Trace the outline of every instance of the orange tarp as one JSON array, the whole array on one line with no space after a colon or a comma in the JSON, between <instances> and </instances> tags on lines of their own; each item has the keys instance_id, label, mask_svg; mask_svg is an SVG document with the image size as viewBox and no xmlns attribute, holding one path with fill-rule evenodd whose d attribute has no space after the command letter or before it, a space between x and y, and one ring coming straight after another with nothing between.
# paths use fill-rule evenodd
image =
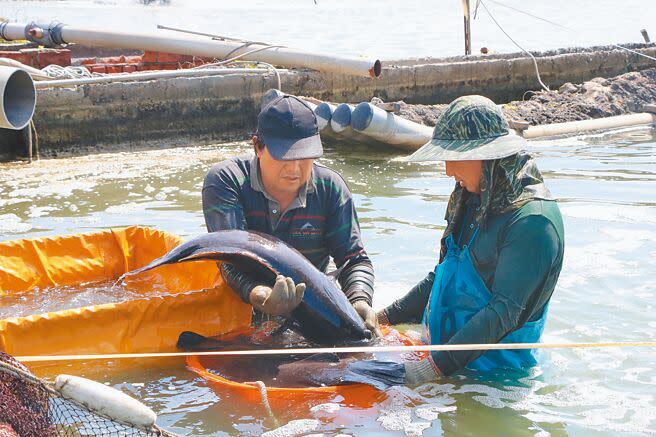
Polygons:
<instances>
[{"instance_id":1,"label":"orange tarp","mask_svg":"<svg viewBox=\"0 0 656 437\"><path fill-rule=\"evenodd\" d=\"M16 355L173 352L179 334L185 330L197 332L203 335L215 335L241 328L250 324L251 307L245 304L223 282L215 262L199 261L165 266L125 280L126 289L142 293L144 298L22 317L14 317L0 320L0 350ZM116 280L124 273L142 266L165 253L183 241L180 237L164 232L144 227L134 226L86 234L0 242L0 297L14 293L39 292L47 287L73 286L85 283Z\"/></svg>"}]
</instances>

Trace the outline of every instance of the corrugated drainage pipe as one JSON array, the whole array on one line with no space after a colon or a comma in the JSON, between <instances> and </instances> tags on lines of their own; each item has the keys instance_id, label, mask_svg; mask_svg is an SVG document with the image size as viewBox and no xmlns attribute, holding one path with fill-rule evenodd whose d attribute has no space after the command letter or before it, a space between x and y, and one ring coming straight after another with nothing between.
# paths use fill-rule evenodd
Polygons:
<instances>
[{"instance_id":1,"label":"corrugated drainage pipe","mask_svg":"<svg viewBox=\"0 0 656 437\"><path fill-rule=\"evenodd\" d=\"M36 90L32 79L28 73L23 70L17 68L0 66L0 128L20 130L27 126L32 118L35 110L36 100Z\"/></svg>"},{"instance_id":2,"label":"corrugated drainage pipe","mask_svg":"<svg viewBox=\"0 0 656 437\"><path fill-rule=\"evenodd\" d=\"M413 122L402 117L397 116L378 107L368 102L361 102L353 111L351 117L351 126L354 130L370 137L382 143L410 150L415 150L428 142L432 138L433 128Z\"/></svg>"}]
</instances>

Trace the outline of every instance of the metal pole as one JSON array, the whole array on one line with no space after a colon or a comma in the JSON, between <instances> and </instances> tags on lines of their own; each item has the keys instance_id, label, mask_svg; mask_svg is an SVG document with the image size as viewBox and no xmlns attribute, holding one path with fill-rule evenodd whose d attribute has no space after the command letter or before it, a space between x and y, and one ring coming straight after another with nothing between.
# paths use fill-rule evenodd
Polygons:
<instances>
[{"instance_id":1,"label":"metal pole","mask_svg":"<svg viewBox=\"0 0 656 437\"><path fill-rule=\"evenodd\" d=\"M464 24L465 46L465 55L471 55L471 37L470 8L470 4L469 0L463 0L464 18Z\"/></svg>"},{"instance_id":2,"label":"metal pole","mask_svg":"<svg viewBox=\"0 0 656 437\"><path fill-rule=\"evenodd\" d=\"M646 29L641 29L641 31L640 31L643 37L646 44L652 43L649 37L648 33Z\"/></svg>"}]
</instances>

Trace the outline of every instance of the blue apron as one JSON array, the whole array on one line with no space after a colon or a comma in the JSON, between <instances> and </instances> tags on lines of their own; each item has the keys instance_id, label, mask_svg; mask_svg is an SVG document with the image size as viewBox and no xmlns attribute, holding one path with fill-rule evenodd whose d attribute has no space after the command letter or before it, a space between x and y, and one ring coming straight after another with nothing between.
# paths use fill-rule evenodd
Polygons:
<instances>
[{"instance_id":1,"label":"blue apron","mask_svg":"<svg viewBox=\"0 0 656 437\"><path fill-rule=\"evenodd\" d=\"M478 232L478 227L474 232L469 243L460 249L454 241L453 234L446 238L446 254L443 260L435 269L435 277L428 304L425 310L422 322L422 340L427 344L445 344L478 312L488 304L492 295L476 270L469 251ZM491 350L465 366L469 369L484 371L503 368L521 368L535 366L538 358L536 350ZM546 305L539 319L527 323L504 338L500 343L535 343L539 342L545 324L547 309Z\"/></svg>"}]
</instances>

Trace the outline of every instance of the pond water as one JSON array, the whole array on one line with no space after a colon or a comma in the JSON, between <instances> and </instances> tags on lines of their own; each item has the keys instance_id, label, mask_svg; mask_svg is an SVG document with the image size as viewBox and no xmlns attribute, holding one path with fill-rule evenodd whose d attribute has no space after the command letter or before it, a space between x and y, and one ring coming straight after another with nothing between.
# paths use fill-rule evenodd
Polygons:
<instances>
[{"instance_id":1,"label":"pond water","mask_svg":"<svg viewBox=\"0 0 656 437\"><path fill-rule=\"evenodd\" d=\"M37 287L24 293L13 293L2 297L2 306L0 306L0 319L11 317L23 317L31 315L82 307L91 305L112 303L143 298L143 294L130 291L112 281L105 281L101 282L84 283L73 286L49 287L41 289ZM153 296L159 293L155 293L148 296Z\"/></svg>"},{"instance_id":2,"label":"pond water","mask_svg":"<svg viewBox=\"0 0 656 437\"><path fill-rule=\"evenodd\" d=\"M544 342L654 341L656 337L656 283L656 128L639 128L603 134L529 143L549 186L559 202L565 220L566 248L564 267L551 304ZM461 375L416 389L392 388L385 397L366 409L338 401L315 405L299 402L274 411L279 425L293 427L299 433L344 433L352 435L446 435L580 436L653 435L656 431L656 349L603 349L554 350L546 354L544 364L529 374L492 383ZM214 162L249 150L246 142L208 146L107 154L36 162L0 164L0 240L84 232L115 226L139 224L156 227L187 237L205 232L200 203L200 190L205 173ZM379 309L407 291L435 265L446 203L454 181L445 177L442 165L405 163L394 160L399 152L342 147L328 150L321 162L341 172L354 194L366 245L375 265L377 282L374 306ZM66 372L93 378L134 394L159 413L158 424L183 435L259 435L277 428L260 403L248 404L194 376L180 360L63 364L37 369L40 376ZM285 427L268 435L291 435Z\"/></svg>"}]
</instances>

